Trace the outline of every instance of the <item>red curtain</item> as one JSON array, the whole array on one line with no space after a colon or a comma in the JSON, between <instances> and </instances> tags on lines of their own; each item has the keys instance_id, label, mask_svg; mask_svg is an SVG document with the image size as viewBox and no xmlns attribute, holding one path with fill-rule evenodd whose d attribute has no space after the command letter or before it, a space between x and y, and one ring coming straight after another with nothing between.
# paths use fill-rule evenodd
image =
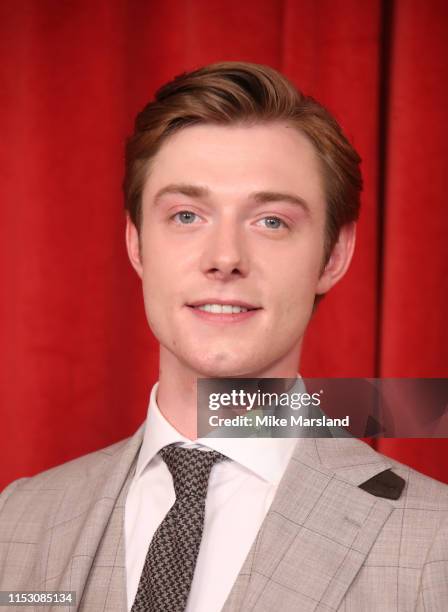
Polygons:
<instances>
[{"instance_id":1,"label":"red curtain","mask_svg":"<svg viewBox=\"0 0 448 612\"><path fill-rule=\"evenodd\" d=\"M130 435L145 418L149 391L157 376L157 345L147 328L139 283L126 258L121 190L124 137L131 131L133 118L152 95L156 87L180 72L217 60L242 60L268 64L284 72L303 90L319 99L335 114L363 157L365 188L356 255L348 276L325 298L311 324L301 370L305 376L347 376L447 377L448 333L445 321L448 271L447 266L448 209L445 200L448 152L448 4L443 0L263 0L183 0L72 0L20 0L0 5L1 89L0 325L1 487L14 478L37 472ZM446 440L384 440L377 443L378 449L440 480L448 481L448 444Z\"/></svg>"}]
</instances>

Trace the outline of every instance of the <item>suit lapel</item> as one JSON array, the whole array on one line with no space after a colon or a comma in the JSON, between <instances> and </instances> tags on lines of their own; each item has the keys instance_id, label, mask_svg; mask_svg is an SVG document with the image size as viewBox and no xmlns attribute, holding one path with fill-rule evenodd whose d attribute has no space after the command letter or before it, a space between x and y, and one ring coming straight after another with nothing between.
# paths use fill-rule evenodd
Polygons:
<instances>
[{"instance_id":1,"label":"suit lapel","mask_svg":"<svg viewBox=\"0 0 448 612\"><path fill-rule=\"evenodd\" d=\"M114 612L127 609L126 580L124 515L127 493L135 471L136 461L134 461L128 473L109 518L104 526L104 530L86 579L84 590L82 594L82 610L94 612L100 609L106 612Z\"/></svg>"},{"instance_id":2,"label":"suit lapel","mask_svg":"<svg viewBox=\"0 0 448 612\"><path fill-rule=\"evenodd\" d=\"M83 610L95 611L100 610L126 610L126 587L124 533L124 507L127 491L133 476L139 449L142 441L144 425L131 438L115 447L98 452L96 459L90 466L89 476L81 479L81 485L74 481L67 488L48 530L41 554L41 585L50 590L74 590L77 594L77 605Z\"/></svg>"},{"instance_id":3,"label":"suit lapel","mask_svg":"<svg viewBox=\"0 0 448 612\"><path fill-rule=\"evenodd\" d=\"M250 611L259 612L277 609L280 601L282 612L337 610L393 508L389 502L360 488L361 484L390 468L389 462L360 441L353 439L301 439L298 443L272 504L224 607L222 612Z\"/></svg>"}]
</instances>

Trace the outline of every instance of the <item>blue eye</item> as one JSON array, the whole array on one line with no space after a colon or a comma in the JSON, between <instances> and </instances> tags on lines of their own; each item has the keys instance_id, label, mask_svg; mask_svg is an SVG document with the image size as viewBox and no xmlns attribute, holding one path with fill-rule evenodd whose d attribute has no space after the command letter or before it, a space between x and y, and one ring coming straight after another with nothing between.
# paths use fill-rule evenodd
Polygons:
<instances>
[{"instance_id":1,"label":"blue eye","mask_svg":"<svg viewBox=\"0 0 448 612\"><path fill-rule=\"evenodd\" d=\"M277 217L273 216L269 216L262 219L263 222L267 221L271 222L269 224L264 226L270 229L278 229L283 226L284 227L288 227L285 222Z\"/></svg>"},{"instance_id":2,"label":"blue eye","mask_svg":"<svg viewBox=\"0 0 448 612\"><path fill-rule=\"evenodd\" d=\"M189 224L193 223L194 219L194 218L198 216L194 213L190 211L181 211L177 213L171 218L175 219L177 218L179 219L181 224Z\"/></svg>"}]
</instances>

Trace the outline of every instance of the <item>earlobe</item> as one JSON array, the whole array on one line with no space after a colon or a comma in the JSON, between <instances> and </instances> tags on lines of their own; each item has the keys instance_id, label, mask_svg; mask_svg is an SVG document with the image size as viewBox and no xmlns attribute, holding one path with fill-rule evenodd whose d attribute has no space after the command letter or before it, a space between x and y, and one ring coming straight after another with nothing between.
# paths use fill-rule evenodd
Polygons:
<instances>
[{"instance_id":1,"label":"earlobe","mask_svg":"<svg viewBox=\"0 0 448 612\"><path fill-rule=\"evenodd\" d=\"M131 219L129 215L127 215L126 227L125 234L127 251L130 262L140 278L142 278L143 272L141 257L140 240L139 234L137 229Z\"/></svg>"},{"instance_id":2,"label":"earlobe","mask_svg":"<svg viewBox=\"0 0 448 612\"><path fill-rule=\"evenodd\" d=\"M350 264L353 255L356 238L356 223L350 223L341 228L338 239L334 247L329 260L326 265L324 270L318 282L316 294L321 295L327 293L345 274Z\"/></svg>"}]
</instances>

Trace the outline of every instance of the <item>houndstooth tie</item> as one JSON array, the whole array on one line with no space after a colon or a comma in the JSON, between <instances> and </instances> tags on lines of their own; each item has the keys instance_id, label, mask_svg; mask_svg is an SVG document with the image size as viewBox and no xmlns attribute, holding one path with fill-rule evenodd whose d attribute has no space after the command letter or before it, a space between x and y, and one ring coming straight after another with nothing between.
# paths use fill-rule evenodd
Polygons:
<instances>
[{"instance_id":1,"label":"houndstooth tie","mask_svg":"<svg viewBox=\"0 0 448 612\"><path fill-rule=\"evenodd\" d=\"M184 448L172 444L160 450L160 454L171 472L173 478L176 500L154 534L148 550L136 595L131 612L184 612L192 581L203 530L206 497L210 472L214 464L227 458L216 451L202 451L198 449Z\"/></svg>"}]
</instances>

